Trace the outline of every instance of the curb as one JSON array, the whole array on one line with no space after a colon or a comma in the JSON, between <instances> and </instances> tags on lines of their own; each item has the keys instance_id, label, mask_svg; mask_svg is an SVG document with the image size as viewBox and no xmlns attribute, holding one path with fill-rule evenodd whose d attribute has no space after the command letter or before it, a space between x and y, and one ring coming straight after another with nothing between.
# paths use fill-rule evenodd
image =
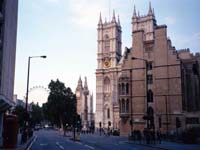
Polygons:
<instances>
[{"instance_id":1,"label":"curb","mask_svg":"<svg viewBox=\"0 0 200 150\"><path fill-rule=\"evenodd\" d=\"M150 145L144 144L134 143L126 141L125 143L139 145L149 147L161 149L166 150L171 150L171 149L157 146Z\"/></svg>"},{"instance_id":2,"label":"curb","mask_svg":"<svg viewBox=\"0 0 200 150\"><path fill-rule=\"evenodd\" d=\"M24 150L29 150L30 148L28 147L32 144L30 143L33 143L34 139L36 139L36 136L34 135L27 143L25 147L24 146Z\"/></svg>"}]
</instances>

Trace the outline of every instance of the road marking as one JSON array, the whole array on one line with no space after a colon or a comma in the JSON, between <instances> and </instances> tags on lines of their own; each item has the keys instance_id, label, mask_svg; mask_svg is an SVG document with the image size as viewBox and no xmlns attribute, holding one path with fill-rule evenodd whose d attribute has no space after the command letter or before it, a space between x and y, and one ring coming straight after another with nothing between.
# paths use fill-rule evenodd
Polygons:
<instances>
[{"instance_id":1,"label":"road marking","mask_svg":"<svg viewBox=\"0 0 200 150\"><path fill-rule=\"evenodd\" d=\"M80 145L82 145L82 143L80 142L76 142L78 141L74 142Z\"/></svg>"},{"instance_id":2,"label":"road marking","mask_svg":"<svg viewBox=\"0 0 200 150\"><path fill-rule=\"evenodd\" d=\"M94 150L95 148L91 146L87 145L83 145L89 148Z\"/></svg>"},{"instance_id":3,"label":"road marking","mask_svg":"<svg viewBox=\"0 0 200 150\"><path fill-rule=\"evenodd\" d=\"M36 135L34 139L28 147L27 150L31 150L30 149L35 141L36 141L37 136Z\"/></svg>"},{"instance_id":4,"label":"road marking","mask_svg":"<svg viewBox=\"0 0 200 150\"><path fill-rule=\"evenodd\" d=\"M119 144L123 144L127 141L119 141Z\"/></svg>"},{"instance_id":5,"label":"road marking","mask_svg":"<svg viewBox=\"0 0 200 150\"><path fill-rule=\"evenodd\" d=\"M46 143L41 143L40 146L45 146L49 144Z\"/></svg>"},{"instance_id":6,"label":"road marking","mask_svg":"<svg viewBox=\"0 0 200 150\"><path fill-rule=\"evenodd\" d=\"M64 150L64 147L62 145L61 146L59 142L56 142L56 144L59 148Z\"/></svg>"}]
</instances>

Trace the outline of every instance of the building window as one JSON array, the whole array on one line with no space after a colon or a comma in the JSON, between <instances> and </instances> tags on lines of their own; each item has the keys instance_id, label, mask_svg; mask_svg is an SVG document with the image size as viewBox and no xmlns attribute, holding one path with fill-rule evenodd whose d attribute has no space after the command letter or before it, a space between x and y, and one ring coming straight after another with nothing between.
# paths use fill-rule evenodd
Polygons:
<instances>
[{"instance_id":1,"label":"building window","mask_svg":"<svg viewBox=\"0 0 200 150\"><path fill-rule=\"evenodd\" d=\"M192 118L186 118L186 124L199 124L199 118L195 117L190 117Z\"/></svg>"},{"instance_id":2,"label":"building window","mask_svg":"<svg viewBox=\"0 0 200 150\"><path fill-rule=\"evenodd\" d=\"M107 112L107 117L109 120L110 116L110 109L108 107Z\"/></svg>"},{"instance_id":3,"label":"building window","mask_svg":"<svg viewBox=\"0 0 200 150\"><path fill-rule=\"evenodd\" d=\"M126 94L130 93L129 92L129 85L130 84L126 83Z\"/></svg>"},{"instance_id":4,"label":"building window","mask_svg":"<svg viewBox=\"0 0 200 150\"><path fill-rule=\"evenodd\" d=\"M151 75L147 75L147 84L152 84L153 82L153 76Z\"/></svg>"},{"instance_id":5,"label":"building window","mask_svg":"<svg viewBox=\"0 0 200 150\"><path fill-rule=\"evenodd\" d=\"M105 52L109 52L110 50L110 42L108 34L107 36L106 34L104 39L105 43Z\"/></svg>"},{"instance_id":6,"label":"building window","mask_svg":"<svg viewBox=\"0 0 200 150\"><path fill-rule=\"evenodd\" d=\"M127 99L126 104L126 111L128 114L129 110L129 99Z\"/></svg>"},{"instance_id":7,"label":"building window","mask_svg":"<svg viewBox=\"0 0 200 150\"><path fill-rule=\"evenodd\" d=\"M147 102L153 102L153 94L152 90L148 90L147 95Z\"/></svg>"},{"instance_id":8,"label":"building window","mask_svg":"<svg viewBox=\"0 0 200 150\"><path fill-rule=\"evenodd\" d=\"M122 99L122 105L121 108L122 106L121 110L123 114L125 111L125 101L126 100Z\"/></svg>"},{"instance_id":9,"label":"building window","mask_svg":"<svg viewBox=\"0 0 200 150\"><path fill-rule=\"evenodd\" d=\"M124 95L125 93L125 85L126 84L122 83L122 93L120 94Z\"/></svg>"},{"instance_id":10,"label":"building window","mask_svg":"<svg viewBox=\"0 0 200 150\"><path fill-rule=\"evenodd\" d=\"M146 62L146 66L147 70L152 70L152 62Z\"/></svg>"},{"instance_id":11,"label":"building window","mask_svg":"<svg viewBox=\"0 0 200 150\"><path fill-rule=\"evenodd\" d=\"M4 0L1 0L0 3L0 13L4 14L3 13L3 8Z\"/></svg>"}]
</instances>

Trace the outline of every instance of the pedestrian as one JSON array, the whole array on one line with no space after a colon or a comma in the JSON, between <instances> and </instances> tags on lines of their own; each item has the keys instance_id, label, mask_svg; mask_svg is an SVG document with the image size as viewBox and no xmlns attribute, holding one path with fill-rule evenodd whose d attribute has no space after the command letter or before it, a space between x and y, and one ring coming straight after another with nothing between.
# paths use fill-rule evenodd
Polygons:
<instances>
[{"instance_id":1,"label":"pedestrian","mask_svg":"<svg viewBox=\"0 0 200 150\"><path fill-rule=\"evenodd\" d=\"M157 140L160 145L161 143L161 133L160 129L158 130L157 131Z\"/></svg>"}]
</instances>

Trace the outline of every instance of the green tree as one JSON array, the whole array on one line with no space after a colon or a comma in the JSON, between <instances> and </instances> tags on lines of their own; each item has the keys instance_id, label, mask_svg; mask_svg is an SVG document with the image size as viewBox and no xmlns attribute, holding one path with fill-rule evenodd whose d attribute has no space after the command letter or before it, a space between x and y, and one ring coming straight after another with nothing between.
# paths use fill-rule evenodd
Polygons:
<instances>
[{"instance_id":1,"label":"green tree","mask_svg":"<svg viewBox=\"0 0 200 150\"><path fill-rule=\"evenodd\" d=\"M66 125L66 123L70 125L73 123L73 116L77 116L76 111L76 97L68 86L68 88L65 87L64 83L60 82L58 79L55 81L51 80L51 81L49 84L50 93L49 94L47 103L43 104L43 109L45 116L46 120L47 119L58 126L62 128Z\"/></svg>"},{"instance_id":2,"label":"green tree","mask_svg":"<svg viewBox=\"0 0 200 150\"><path fill-rule=\"evenodd\" d=\"M43 114L42 109L38 104L37 102L37 104L31 103L32 108L31 115L31 119L30 120L32 125L35 126L36 124L40 124L43 119Z\"/></svg>"},{"instance_id":3,"label":"green tree","mask_svg":"<svg viewBox=\"0 0 200 150\"><path fill-rule=\"evenodd\" d=\"M24 126L24 118L26 111L26 110L23 106L19 105L15 107L13 111L13 115L14 114L18 116L19 126L22 127Z\"/></svg>"}]
</instances>

